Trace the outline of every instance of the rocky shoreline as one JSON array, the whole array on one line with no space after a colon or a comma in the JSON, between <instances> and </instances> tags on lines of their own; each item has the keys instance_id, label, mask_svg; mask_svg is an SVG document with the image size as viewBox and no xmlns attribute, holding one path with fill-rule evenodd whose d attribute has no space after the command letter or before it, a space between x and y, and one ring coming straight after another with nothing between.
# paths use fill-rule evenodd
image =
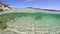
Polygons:
<instances>
[{"instance_id":1,"label":"rocky shoreline","mask_svg":"<svg viewBox=\"0 0 60 34\"><path fill-rule=\"evenodd\" d=\"M12 10L13 8L13 7L7 4L5 4L1 2L0 3L0 11Z\"/></svg>"}]
</instances>

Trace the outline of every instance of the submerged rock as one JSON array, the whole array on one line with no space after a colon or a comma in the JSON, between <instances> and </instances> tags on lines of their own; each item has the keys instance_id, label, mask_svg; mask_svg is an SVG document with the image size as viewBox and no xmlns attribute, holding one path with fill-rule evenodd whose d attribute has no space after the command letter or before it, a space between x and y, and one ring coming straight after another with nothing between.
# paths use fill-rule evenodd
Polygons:
<instances>
[{"instance_id":1,"label":"submerged rock","mask_svg":"<svg viewBox=\"0 0 60 34\"><path fill-rule=\"evenodd\" d=\"M0 29L6 29L8 26L5 22L0 20Z\"/></svg>"},{"instance_id":2,"label":"submerged rock","mask_svg":"<svg viewBox=\"0 0 60 34\"><path fill-rule=\"evenodd\" d=\"M36 16L35 19L38 20L43 18L40 16Z\"/></svg>"},{"instance_id":3,"label":"submerged rock","mask_svg":"<svg viewBox=\"0 0 60 34\"><path fill-rule=\"evenodd\" d=\"M15 21L13 20L15 20L15 15L13 14L8 14L10 15L5 16L7 15L3 16L5 15L0 15L0 29L6 29L8 27L7 22L11 20Z\"/></svg>"}]
</instances>

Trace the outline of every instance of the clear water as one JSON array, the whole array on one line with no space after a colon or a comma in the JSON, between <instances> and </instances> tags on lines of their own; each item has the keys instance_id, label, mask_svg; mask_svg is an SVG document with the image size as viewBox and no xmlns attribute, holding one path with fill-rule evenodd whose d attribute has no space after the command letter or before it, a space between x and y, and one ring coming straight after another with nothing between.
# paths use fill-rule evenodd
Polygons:
<instances>
[{"instance_id":1,"label":"clear water","mask_svg":"<svg viewBox=\"0 0 60 34\"><path fill-rule=\"evenodd\" d=\"M9 27L8 28L4 30L0 30L0 34L60 34L60 14L54 14L42 13L10 13L10 14L14 14L16 18L15 17L15 21L11 20L12 21L8 21L8 23L7 23ZM9 14L3 14L3 16L8 16ZM41 18L37 18L36 20L37 15L38 17L42 17Z\"/></svg>"}]
</instances>

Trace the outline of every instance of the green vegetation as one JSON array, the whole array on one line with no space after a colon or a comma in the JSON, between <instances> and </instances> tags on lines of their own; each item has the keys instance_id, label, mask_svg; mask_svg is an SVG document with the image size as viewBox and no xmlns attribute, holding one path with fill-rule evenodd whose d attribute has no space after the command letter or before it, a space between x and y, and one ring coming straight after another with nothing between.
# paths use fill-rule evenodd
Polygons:
<instances>
[{"instance_id":1,"label":"green vegetation","mask_svg":"<svg viewBox=\"0 0 60 34\"><path fill-rule=\"evenodd\" d=\"M35 19L38 20L43 18L40 16L36 16Z\"/></svg>"},{"instance_id":2,"label":"green vegetation","mask_svg":"<svg viewBox=\"0 0 60 34\"><path fill-rule=\"evenodd\" d=\"M3 23L4 24L0 24L0 29L5 29L9 26L7 24Z\"/></svg>"},{"instance_id":3,"label":"green vegetation","mask_svg":"<svg viewBox=\"0 0 60 34\"><path fill-rule=\"evenodd\" d=\"M19 13L15 14L16 13L11 13L9 14L4 14L0 15L0 29L6 29L8 27L7 22L11 20L15 21L16 16L19 17L25 17L27 15Z\"/></svg>"},{"instance_id":4,"label":"green vegetation","mask_svg":"<svg viewBox=\"0 0 60 34\"><path fill-rule=\"evenodd\" d=\"M7 15L0 15L0 29L6 29L8 27L7 22L11 20L15 20L15 15L14 14L11 14Z\"/></svg>"}]
</instances>

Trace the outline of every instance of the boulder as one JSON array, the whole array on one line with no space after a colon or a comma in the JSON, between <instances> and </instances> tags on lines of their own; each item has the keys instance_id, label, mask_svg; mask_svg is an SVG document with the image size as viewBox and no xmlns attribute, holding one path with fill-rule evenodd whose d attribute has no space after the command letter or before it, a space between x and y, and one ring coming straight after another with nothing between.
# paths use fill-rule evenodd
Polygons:
<instances>
[{"instance_id":1,"label":"boulder","mask_svg":"<svg viewBox=\"0 0 60 34\"><path fill-rule=\"evenodd\" d=\"M2 3L0 3L0 11L11 10L13 10L12 6Z\"/></svg>"}]
</instances>

